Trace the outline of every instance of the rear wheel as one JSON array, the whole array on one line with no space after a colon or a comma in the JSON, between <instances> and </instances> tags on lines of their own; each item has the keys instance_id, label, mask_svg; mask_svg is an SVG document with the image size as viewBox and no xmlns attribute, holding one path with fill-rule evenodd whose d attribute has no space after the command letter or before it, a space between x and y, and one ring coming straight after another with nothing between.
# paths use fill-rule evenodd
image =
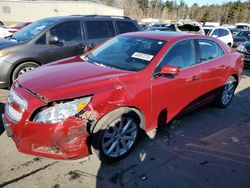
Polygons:
<instances>
[{"instance_id":1,"label":"rear wheel","mask_svg":"<svg viewBox=\"0 0 250 188\"><path fill-rule=\"evenodd\" d=\"M13 83L15 79L16 80L19 77L28 72L39 66L37 63L33 62L25 62L21 64L16 67L12 75L12 81Z\"/></svg>"},{"instance_id":2,"label":"rear wheel","mask_svg":"<svg viewBox=\"0 0 250 188\"><path fill-rule=\"evenodd\" d=\"M117 112L113 113L112 112L108 114L101 120L96 125L97 129L91 136L91 144L92 148L95 152L100 160L104 162L115 162L121 159L127 155L132 149L136 143L138 138L139 130L139 125L140 121L138 117L134 112L126 110L127 109L122 109Z\"/></svg>"},{"instance_id":3,"label":"rear wheel","mask_svg":"<svg viewBox=\"0 0 250 188\"><path fill-rule=\"evenodd\" d=\"M224 107L228 106L232 99L234 95L235 90L237 85L237 81L236 80L232 75L227 81L223 87L220 94L219 95L217 101L217 106L220 108L226 108Z\"/></svg>"}]
</instances>

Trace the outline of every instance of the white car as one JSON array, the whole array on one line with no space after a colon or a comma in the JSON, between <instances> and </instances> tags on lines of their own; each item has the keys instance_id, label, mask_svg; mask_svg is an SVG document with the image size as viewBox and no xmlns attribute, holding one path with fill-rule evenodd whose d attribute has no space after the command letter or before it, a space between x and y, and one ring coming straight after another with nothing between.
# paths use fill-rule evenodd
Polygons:
<instances>
[{"instance_id":1,"label":"white car","mask_svg":"<svg viewBox=\"0 0 250 188\"><path fill-rule=\"evenodd\" d=\"M224 27L213 27L208 33L207 35L214 37L219 39L230 46L231 48L233 45L233 36L229 29Z\"/></svg>"},{"instance_id":2,"label":"white car","mask_svg":"<svg viewBox=\"0 0 250 188\"><path fill-rule=\"evenodd\" d=\"M14 33L8 32L10 31L6 28L2 27L0 27L0 38L4 38L13 34Z\"/></svg>"}]
</instances>

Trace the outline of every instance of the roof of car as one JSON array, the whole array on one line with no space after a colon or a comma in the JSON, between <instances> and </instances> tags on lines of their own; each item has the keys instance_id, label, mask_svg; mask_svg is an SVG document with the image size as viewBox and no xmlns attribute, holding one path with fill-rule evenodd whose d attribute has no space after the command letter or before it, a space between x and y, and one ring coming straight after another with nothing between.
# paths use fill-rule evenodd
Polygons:
<instances>
[{"instance_id":1,"label":"roof of car","mask_svg":"<svg viewBox=\"0 0 250 188\"><path fill-rule=\"evenodd\" d=\"M192 34L184 32L177 32L169 31L164 32L160 31L147 31L143 32L138 32L126 33L122 35L129 36L141 37L148 38L162 40L170 41L171 40L181 37L194 37L201 36L203 37L205 35L200 35Z\"/></svg>"},{"instance_id":2,"label":"roof of car","mask_svg":"<svg viewBox=\"0 0 250 188\"><path fill-rule=\"evenodd\" d=\"M124 16L114 16L98 15L71 15L67 16L62 16L48 17L43 19L47 19L57 21L61 20L76 19L80 19L78 18L85 19L116 19L121 20L134 21L128 17Z\"/></svg>"}]
</instances>

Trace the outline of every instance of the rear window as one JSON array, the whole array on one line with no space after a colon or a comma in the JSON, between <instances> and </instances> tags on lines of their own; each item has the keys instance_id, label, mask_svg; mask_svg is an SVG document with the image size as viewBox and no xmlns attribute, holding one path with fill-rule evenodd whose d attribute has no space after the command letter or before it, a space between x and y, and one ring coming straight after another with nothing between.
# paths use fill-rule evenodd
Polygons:
<instances>
[{"instance_id":1,"label":"rear window","mask_svg":"<svg viewBox=\"0 0 250 188\"><path fill-rule=\"evenodd\" d=\"M113 22L111 21L87 21L85 22L86 24L88 36L88 39L108 38L115 36L115 32Z\"/></svg>"},{"instance_id":2,"label":"rear window","mask_svg":"<svg viewBox=\"0 0 250 188\"><path fill-rule=\"evenodd\" d=\"M200 39L199 38L198 43L200 47L201 57L200 62L208 61L214 59L223 55L224 55L224 53L220 46L215 42L210 40L202 39Z\"/></svg>"},{"instance_id":3,"label":"rear window","mask_svg":"<svg viewBox=\"0 0 250 188\"><path fill-rule=\"evenodd\" d=\"M116 24L117 22L117 26L120 33L132 32L137 31L138 31L138 29L133 22L123 21L117 21Z\"/></svg>"}]
</instances>

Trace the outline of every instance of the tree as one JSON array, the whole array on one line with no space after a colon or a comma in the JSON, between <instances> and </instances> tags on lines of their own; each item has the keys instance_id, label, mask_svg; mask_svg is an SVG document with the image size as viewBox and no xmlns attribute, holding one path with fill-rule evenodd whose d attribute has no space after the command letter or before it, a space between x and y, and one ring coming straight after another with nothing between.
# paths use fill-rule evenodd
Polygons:
<instances>
[{"instance_id":1,"label":"tree","mask_svg":"<svg viewBox=\"0 0 250 188\"><path fill-rule=\"evenodd\" d=\"M144 15L147 13L148 5L148 0L137 0L137 1L139 8L140 9L141 9Z\"/></svg>"}]
</instances>

